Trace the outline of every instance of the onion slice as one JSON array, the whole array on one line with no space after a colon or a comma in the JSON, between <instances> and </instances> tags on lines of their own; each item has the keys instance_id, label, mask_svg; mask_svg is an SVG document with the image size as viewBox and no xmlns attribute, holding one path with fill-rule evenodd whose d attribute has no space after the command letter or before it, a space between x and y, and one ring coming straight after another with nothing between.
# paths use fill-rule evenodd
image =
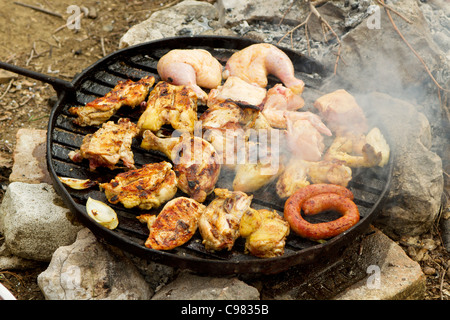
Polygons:
<instances>
[{"instance_id":1,"label":"onion slice","mask_svg":"<svg viewBox=\"0 0 450 320\"><path fill-rule=\"evenodd\" d=\"M65 177L58 177L61 182L68 186L72 188L72 189L81 190L89 188L98 184L97 182L89 179L80 179Z\"/></svg>"},{"instance_id":2,"label":"onion slice","mask_svg":"<svg viewBox=\"0 0 450 320\"><path fill-rule=\"evenodd\" d=\"M96 222L109 229L115 229L118 225L119 221L116 212L109 206L101 201L93 199L94 198L89 197L86 203L86 210L89 216L96 221Z\"/></svg>"}]
</instances>

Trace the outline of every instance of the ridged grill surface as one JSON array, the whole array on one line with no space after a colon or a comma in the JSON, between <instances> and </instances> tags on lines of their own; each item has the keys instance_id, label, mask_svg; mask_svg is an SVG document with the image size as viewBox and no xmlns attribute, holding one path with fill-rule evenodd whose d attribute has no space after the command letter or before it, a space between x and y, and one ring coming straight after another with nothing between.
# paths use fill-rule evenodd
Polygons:
<instances>
[{"instance_id":1,"label":"ridged grill surface","mask_svg":"<svg viewBox=\"0 0 450 320\"><path fill-rule=\"evenodd\" d=\"M74 81L77 89L74 94L67 94L59 100L52 113L48 135L48 164L56 189L70 207L93 232L108 242L146 258L170 265L214 274L245 273L274 273L282 271L295 264L312 262L322 254L334 250L352 239L367 226L377 212L389 185L392 167L392 160L385 167L353 170L353 177L348 188L354 193L361 217L361 221L348 232L322 244L301 238L291 232L285 247L285 253L282 257L269 259L260 259L244 253L244 240L239 238L232 251L211 253L205 250L198 231L188 243L173 250L165 252L148 249L143 245L148 236L147 226L139 222L135 217L145 211L137 209L126 209L120 204L116 205L110 204L118 213L120 224L114 231L104 229L88 218L84 207L89 196L108 203L104 194L97 187L79 191L64 186L57 180L58 176L97 180L101 182L109 182L114 176L123 171L98 168L96 172L89 171L87 159L80 163L74 163L68 157L68 153L79 148L85 135L96 131L99 127L81 127L73 124L74 117L67 111L70 107L84 104L109 92L119 81L128 79L137 80L148 75L153 75L159 80L156 70L157 61L164 54L173 48L200 48L209 50L224 66L231 53L252 43L244 41L225 38L186 38L179 41L165 40L123 50L104 59L81 73ZM318 88L322 79L320 67L307 59L289 52L298 76L305 81L307 88ZM274 182L255 192L252 205L255 209L266 208L275 209L282 215L284 203L276 194ZM141 138L135 138L132 147L136 166L169 159L157 152L147 151L139 147ZM136 123L140 115L139 108L122 107L111 120L116 121L121 117L127 117ZM222 175L216 187L231 188L232 177L226 176L226 170L222 170ZM338 215L332 214L320 215L307 219L318 222L335 219ZM269 82L269 86L279 81L273 78ZM212 200L213 195L209 195L205 204ZM185 196L179 190L176 196ZM199 115L205 110L199 107ZM158 212L162 207L153 211Z\"/></svg>"}]
</instances>

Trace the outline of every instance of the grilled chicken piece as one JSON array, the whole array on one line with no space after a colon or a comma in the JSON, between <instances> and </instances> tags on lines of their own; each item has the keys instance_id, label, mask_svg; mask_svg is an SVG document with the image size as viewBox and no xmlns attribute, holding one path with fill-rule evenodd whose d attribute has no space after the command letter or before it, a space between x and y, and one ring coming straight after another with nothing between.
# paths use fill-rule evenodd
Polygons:
<instances>
[{"instance_id":1,"label":"grilled chicken piece","mask_svg":"<svg viewBox=\"0 0 450 320\"><path fill-rule=\"evenodd\" d=\"M198 228L198 220L205 209L205 206L192 199L184 197L178 197L167 202L161 211L157 216L149 214L143 214L136 217L143 223L147 223L149 230L149 236L145 243L146 247L157 250L170 250L182 245L190 240Z\"/></svg>"},{"instance_id":2,"label":"grilled chicken piece","mask_svg":"<svg viewBox=\"0 0 450 320\"><path fill-rule=\"evenodd\" d=\"M224 249L231 250L236 240L239 236L239 225L241 217L249 208L253 197L238 191L230 191L226 189L215 188L214 192L216 197L207 207L199 219L198 223L199 231L202 237L206 249L219 251Z\"/></svg>"},{"instance_id":3,"label":"grilled chicken piece","mask_svg":"<svg viewBox=\"0 0 450 320\"><path fill-rule=\"evenodd\" d=\"M351 94L344 90L341 89L324 95L320 97L314 102L314 106L320 113L329 128L338 135L343 135L347 133L351 133L357 135L366 133L368 129L367 121L362 109L357 103L355 99Z\"/></svg>"},{"instance_id":4,"label":"grilled chicken piece","mask_svg":"<svg viewBox=\"0 0 450 320\"><path fill-rule=\"evenodd\" d=\"M197 201L201 202L205 201L207 195L213 191L220 174L221 166L218 156L212 145L202 138L185 134L179 137L165 138L159 138L149 130L144 131L141 147L147 150L156 150L164 153L174 164L174 170L177 176L178 182L178 188L190 196Z\"/></svg>"},{"instance_id":5,"label":"grilled chicken piece","mask_svg":"<svg viewBox=\"0 0 450 320\"><path fill-rule=\"evenodd\" d=\"M346 187L351 179L352 177L352 170L342 161L332 160L334 161L306 161L299 159L291 158L286 166L286 168L278 179L276 186L276 191L278 196L283 199L289 197L299 189L304 187L310 184L325 183L340 185Z\"/></svg>"},{"instance_id":6,"label":"grilled chicken piece","mask_svg":"<svg viewBox=\"0 0 450 320\"><path fill-rule=\"evenodd\" d=\"M144 164L142 168L120 173L108 183L104 183L100 184L100 189L104 191L107 198L110 203L116 204L120 202L127 208L139 207L141 209L147 210L158 207L163 203L173 198L177 190L177 180L175 172L172 169L172 164L164 161L159 163Z\"/></svg>"},{"instance_id":7,"label":"grilled chicken piece","mask_svg":"<svg viewBox=\"0 0 450 320\"><path fill-rule=\"evenodd\" d=\"M89 159L89 169L92 171L99 167L106 167L113 170L121 159L126 168L131 169L135 169L133 154L131 149L132 139L138 134L138 130L135 124L131 122L128 118L119 118L117 125L112 121L105 122L101 128L97 130L94 134L89 134L84 137L82 144L79 150L70 152L68 156L73 162L80 162L84 159Z\"/></svg>"},{"instance_id":8,"label":"grilled chicken piece","mask_svg":"<svg viewBox=\"0 0 450 320\"><path fill-rule=\"evenodd\" d=\"M276 191L278 196L282 199L287 198L293 194L297 190L306 186L310 184L310 181L308 179L308 169L307 162L303 160L293 158L289 160L289 161L284 170L279 177L276 184Z\"/></svg>"},{"instance_id":9,"label":"grilled chicken piece","mask_svg":"<svg viewBox=\"0 0 450 320\"><path fill-rule=\"evenodd\" d=\"M74 121L75 124L82 126L88 126L99 125L109 120L122 106L126 105L134 108L142 102L144 101L155 81L154 76L147 76L135 82L129 79L125 81L119 81L117 85L109 92L105 96L97 98L84 106L72 107L68 110L72 114L78 116Z\"/></svg>"},{"instance_id":10,"label":"grilled chicken piece","mask_svg":"<svg viewBox=\"0 0 450 320\"><path fill-rule=\"evenodd\" d=\"M266 209L256 210L251 208L245 212L241 219L239 228L240 234L242 237L246 238L245 246L245 250L252 255L262 258L269 258L283 255L287 236L289 235L290 229L289 223L282 218L276 211L271 211Z\"/></svg>"},{"instance_id":11,"label":"grilled chicken piece","mask_svg":"<svg viewBox=\"0 0 450 320\"><path fill-rule=\"evenodd\" d=\"M255 84L261 87L265 88L268 83L267 77L270 73L280 79L286 87L290 88L295 94L299 94L303 91L304 85L303 81L295 77L293 64L289 57L281 50L272 44L263 43L252 45L233 54L227 62L222 78L226 79L230 76L236 76L249 83Z\"/></svg>"},{"instance_id":12,"label":"grilled chicken piece","mask_svg":"<svg viewBox=\"0 0 450 320\"><path fill-rule=\"evenodd\" d=\"M305 103L303 99L300 95L296 94L290 89L287 88L281 84L276 84L274 87L270 88L267 92L266 102L264 104L264 109L271 109L287 111L295 111L302 108Z\"/></svg>"},{"instance_id":13,"label":"grilled chicken piece","mask_svg":"<svg viewBox=\"0 0 450 320\"><path fill-rule=\"evenodd\" d=\"M270 160L270 155L268 158L254 162L248 162L236 165L236 173L233 182L233 190L237 191L248 192L254 192L273 181L280 175L283 170L283 165L277 161Z\"/></svg>"},{"instance_id":14,"label":"grilled chicken piece","mask_svg":"<svg viewBox=\"0 0 450 320\"><path fill-rule=\"evenodd\" d=\"M148 99L146 109L140 117L137 125L141 135L144 130L150 130L154 132L158 131L164 124L170 124L175 130L186 131L192 133L194 130L194 124L197 119L197 98L195 92L188 87L182 85L178 86L162 81L160 81L151 92Z\"/></svg>"},{"instance_id":15,"label":"grilled chicken piece","mask_svg":"<svg viewBox=\"0 0 450 320\"><path fill-rule=\"evenodd\" d=\"M321 159L325 146L323 142L323 138L319 131L312 125L310 121L301 119L297 120L292 120L291 118L287 118L287 141L288 147L292 154L298 158L311 161L317 161Z\"/></svg>"},{"instance_id":16,"label":"grilled chicken piece","mask_svg":"<svg viewBox=\"0 0 450 320\"><path fill-rule=\"evenodd\" d=\"M324 159L331 160L338 160L343 162L348 166L353 168L360 167L365 167L384 166L387 162L389 158L390 150L389 146L378 128L374 127L367 135L356 135L349 133L336 137L328 149L324 156Z\"/></svg>"},{"instance_id":17,"label":"grilled chicken piece","mask_svg":"<svg viewBox=\"0 0 450 320\"><path fill-rule=\"evenodd\" d=\"M310 112L298 112L297 110L304 106L304 100L300 96L295 94L289 89L280 84L278 84L268 90L266 100L262 112L272 127L284 129L287 128L287 119L294 121L302 119L310 121L313 126L321 133L330 136L332 135L330 130L324 124L319 116Z\"/></svg>"},{"instance_id":18,"label":"grilled chicken piece","mask_svg":"<svg viewBox=\"0 0 450 320\"><path fill-rule=\"evenodd\" d=\"M265 89L253 84L251 84L239 78L240 77L230 76L223 85L211 90L208 96L208 100L207 104L209 108L210 107L223 102L228 101L232 101L241 105L249 105L258 107L262 107L266 97L266 89Z\"/></svg>"},{"instance_id":19,"label":"grilled chicken piece","mask_svg":"<svg viewBox=\"0 0 450 320\"><path fill-rule=\"evenodd\" d=\"M207 99L207 93L200 87L211 89L218 87L221 83L222 77L222 65L208 51L201 49L176 49L170 51L159 59L157 66L157 70L162 80L167 81L176 85L185 85L193 89L202 103L206 103Z\"/></svg>"}]
</instances>

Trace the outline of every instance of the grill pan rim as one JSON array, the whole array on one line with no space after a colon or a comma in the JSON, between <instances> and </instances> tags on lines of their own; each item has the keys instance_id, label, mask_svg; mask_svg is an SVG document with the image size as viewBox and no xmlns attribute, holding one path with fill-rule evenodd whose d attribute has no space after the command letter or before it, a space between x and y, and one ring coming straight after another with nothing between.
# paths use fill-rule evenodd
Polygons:
<instances>
[{"instance_id":1,"label":"grill pan rim","mask_svg":"<svg viewBox=\"0 0 450 320\"><path fill-rule=\"evenodd\" d=\"M231 41L231 47L243 47L259 42L254 40L225 36L192 36L188 37L176 37L161 39L139 44L116 51L102 58L84 70L72 80L75 91L66 91L60 94L51 112L48 125L46 152L47 167L55 189L69 207L71 211L76 213L82 223L92 231L96 236L110 244L117 246L145 258L174 267L183 268L202 273L227 275L237 273L241 274L251 273L269 274L278 273L296 265L312 263L325 254L332 254L332 251L344 246L366 230L366 229L379 213L381 205L385 202L387 193L390 188L393 168L393 156L391 152L388 164L389 168L384 186L377 200L372 207L370 212L365 216L354 226L345 232L325 242L291 253L287 253L279 257L262 259L254 257L244 261L231 261L189 256L180 256L172 253L147 248L119 235L112 230L107 229L94 222L86 213L82 211L59 179L53 164L52 149L53 140L52 136L59 110L66 98L78 90L84 79L89 79L90 73L100 69L99 65L112 63L115 59L120 61L120 56L129 52L138 51L151 45L176 41L180 43L187 42L192 45L189 41L216 41L220 42ZM285 52L290 50L282 48ZM295 55L302 55L294 52Z\"/></svg>"}]
</instances>

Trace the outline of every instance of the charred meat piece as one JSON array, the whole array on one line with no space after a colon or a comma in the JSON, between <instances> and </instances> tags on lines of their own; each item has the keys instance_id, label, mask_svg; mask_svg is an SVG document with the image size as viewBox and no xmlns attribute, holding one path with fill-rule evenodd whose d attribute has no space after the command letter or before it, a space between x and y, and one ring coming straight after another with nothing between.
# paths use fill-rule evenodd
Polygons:
<instances>
[{"instance_id":1,"label":"charred meat piece","mask_svg":"<svg viewBox=\"0 0 450 320\"><path fill-rule=\"evenodd\" d=\"M197 97L193 90L186 86L179 86L160 81L151 92L148 99L146 109L140 117L137 125L141 133L145 130L150 130L154 132L158 131L164 124L169 124L175 129L182 131L194 132L194 124L197 119Z\"/></svg>"},{"instance_id":2,"label":"charred meat piece","mask_svg":"<svg viewBox=\"0 0 450 320\"><path fill-rule=\"evenodd\" d=\"M208 51L201 49L175 49L170 51L159 59L157 66L157 70L162 80L167 81L175 85L185 85L194 90L201 103L206 103L207 99L207 95L202 88L213 89L220 85L222 78L222 66L217 59L212 56Z\"/></svg>"},{"instance_id":3,"label":"charred meat piece","mask_svg":"<svg viewBox=\"0 0 450 320\"><path fill-rule=\"evenodd\" d=\"M178 182L178 188L197 201L204 202L208 194L212 192L219 177L221 169L221 164L217 153L211 144L202 138L190 135L186 133L179 137L159 138L149 130L144 131L141 147L147 150L155 150L164 153L174 164L174 170L177 176Z\"/></svg>"},{"instance_id":4,"label":"charred meat piece","mask_svg":"<svg viewBox=\"0 0 450 320\"><path fill-rule=\"evenodd\" d=\"M125 81L121 81L109 92L105 96L97 98L84 106L72 107L68 110L72 114L78 116L74 121L75 124L82 126L90 126L102 124L110 119L122 106L126 105L134 108L135 107L144 101L155 81L154 76L147 76L135 82L129 79Z\"/></svg>"},{"instance_id":5,"label":"charred meat piece","mask_svg":"<svg viewBox=\"0 0 450 320\"><path fill-rule=\"evenodd\" d=\"M253 197L239 191L230 191L226 189L220 189L218 188L214 190L216 197L206 208L199 220L199 230L202 237L206 249L219 251L223 249L231 250L236 240L239 236L239 224L242 216L249 208Z\"/></svg>"},{"instance_id":6,"label":"charred meat piece","mask_svg":"<svg viewBox=\"0 0 450 320\"><path fill-rule=\"evenodd\" d=\"M271 211L266 209L256 210L252 208L245 212L241 219L239 228L241 237L246 238L245 249L248 252L252 255L262 258L268 258L280 256L284 254L285 243L290 231L290 224L282 218L276 211Z\"/></svg>"},{"instance_id":7,"label":"charred meat piece","mask_svg":"<svg viewBox=\"0 0 450 320\"><path fill-rule=\"evenodd\" d=\"M130 169L135 169L133 154L131 148L132 140L138 133L137 126L127 118L119 118L117 125L112 121L105 122L101 128L97 130L94 134L89 134L84 137L82 144L79 150L69 152L69 158L75 162L80 162L84 159L89 159L89 169L92 171L99 167L106 167L112 170L115 169L119 161L122 160L124 166Z\"/></svg>"},{"instance_id":8,"label":"charred meat piece","mask_svg":"<svg viewBox=\"0 0 450 320\"><path fill-rule=\"evenodd\" d=\"M168 162L163 161L158 163L146 164L141 168L124 172L119 174L108 183L100 184L100 188L104 191L107 198L110 203L116 204L120 202L127 208L139 207L141 209L147 210L158 207L162 204L173 198L177 190L177 180L175 172L172 169L172 165Z\"/></svg>"},{"instance_id":9,"label":"charred meat piece","mask_svg":"<svg viewBox=\"0 0 450 320\"><path fill-rule=\"evenodd\" d=\"M149 236L145 243L146 247L157 250L170 250L182 245L191 239L198 227L198 220L205 208L205 206L192 199L184 197L179 197L169 201L157 216L149 214L143 214L137 217L141 222L146 223L149 229Z\"/></svg>"}]
</instances>

